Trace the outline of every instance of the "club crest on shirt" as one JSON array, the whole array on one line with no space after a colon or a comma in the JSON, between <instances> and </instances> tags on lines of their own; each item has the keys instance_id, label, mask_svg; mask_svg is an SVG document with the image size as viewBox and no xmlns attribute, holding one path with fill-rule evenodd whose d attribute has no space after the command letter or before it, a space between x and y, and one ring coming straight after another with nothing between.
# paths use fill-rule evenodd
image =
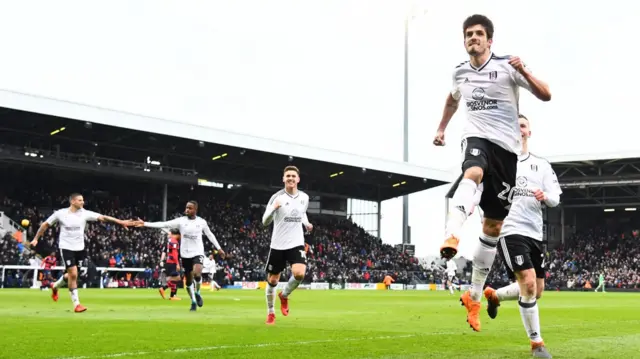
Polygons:
<instances>
[{"instance_id":1,"label":"club crest on shirt","mask_svg":"<svg viewBox=\"0 0 640 359\"><path fill-rule=\"evenodd\" d=\"M516 181L516 185L519 187L527 187L528 181L526 177L524 176L518 176Z\"/></svg>"},{"instance_id":2,"label":"club crest on shirt","mask_svg":"<svg viewBox=\"0 0 640 359\"><path fill-rule=\"evenodd\" d=\"M521 255L519 255L515 257L515 261L517 265L522 265L524 263L523 258L523 256Z\"/></svg>"}]
</instances>

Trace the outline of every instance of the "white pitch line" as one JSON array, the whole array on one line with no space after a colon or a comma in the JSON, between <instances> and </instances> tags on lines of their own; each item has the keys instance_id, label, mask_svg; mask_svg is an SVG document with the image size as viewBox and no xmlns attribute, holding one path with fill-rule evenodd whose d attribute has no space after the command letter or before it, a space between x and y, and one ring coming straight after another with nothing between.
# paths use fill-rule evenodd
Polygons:
<instances>
[{"instance_id":1,"label":"white pitch line","mask_svg":"<svg viewBox=\"0 0 640 359\"><path fill-rule=\"evenodd\" d=\"M276 343L278 342L236 345L225 345L215 346L171 349L156 351L123 352L119 353L80 356L58 357L50 358L53 359L86 359L115 358L129 356L137 356L154 354L156 355L170 353L182 353L202 351L210 351L230 349L244 349L270 347L274 346L287 345L293 346L298 345L347 342L371 340L385 340L444 335L459 335L464 331L455 331L445 332L429 332L412 334L384 336L351 338L336 339L316 340ZM575 324L562 324L558 325L554 325L544 326L548 329L553 328L558 328L575 327ZM522 331L522 328L511 328L507 329L502 329L503 332L509 332ZM638 320L629 320L624 322L638 322Z\"/></svg>"},{"instance_id":2,"label":"white pitch line","mask_svg":"<svg viewBox=\"0 0 640 359\"><path fill-rule=\"evenodd\" d=\"M400 339L416 337L424 335L434 335L455 334L451 333L440 332L440 333L411 334L405 335L387 336L351 338L337 339L315 340L306 341L288 342L277 343L279 342L238 345L226 345L202 347L170 349L157 351L149 351L127 352L107 354L83 356L59 357L53 359L86 359L109 358L115 358L129 356L137 356L154 354L154 355L170 353L181 353L203 351L208 351L230 349L238 349L259 348L275 346L290 345L323 344L322 343L348 342L355 341L378 340Z\"/></svg>"}]
</instances>

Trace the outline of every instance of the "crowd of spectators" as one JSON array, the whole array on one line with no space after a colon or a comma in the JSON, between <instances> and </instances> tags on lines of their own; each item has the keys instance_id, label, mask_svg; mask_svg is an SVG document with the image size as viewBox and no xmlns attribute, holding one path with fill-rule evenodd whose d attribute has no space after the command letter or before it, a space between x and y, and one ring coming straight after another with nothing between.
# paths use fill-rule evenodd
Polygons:
<instances>
[{"instance_id":1,"label":"crowd of spectators","mask_svg":"<svg viewBox=\"0 0 640 359\"><path fill-rule=\"evenodd\" d=\"M574 235L569 237L564 245L560 245L546 251L545 265L547 270L546 279L546 287L550 289L568 288L575 290L588 290L597 288L599 274L604 274L607 287L634 289L640 289L640 237L637 232L616 233L601 227L597 227L578 232ZM510 282L501 259L497 257L488 280L494 287Z\"/></svg>"},{"instance_id":2,"label":"crowd of spectators","mask_svg":"<svg viewBox=\"0 0 640 359\"><path fill-rule=\"evenodd\" d=\"M309 214L310 219L314 224L314 231L304 237L308 247L308 268L306 281L351 282L379 282L387 275L392 275L397 283L409 283L413 281L427 281L434 276L430 270L425 270L415 257L409 255L371 235L347 218ZM215 256L219 270L217 279L225 285L238 281L259 281L265 278L264 270L270 243L271 229L262 225L261 220L264 208L252 203L249 195L228 194L211 192L205 193L192 189L174 196L168 205L169 219L180 215L187 200L194 198L199 202L199 216L206 219L220 243L229 256L225 259ZM91 265L98 267L145 268L145 272L133 277L143 279L145 285L153 285L160 278L162 270L159 261L166 244L166 234L159 230L146 228L123 228L113 223L88 223L86 231L86 246ZM68 192L36 190L6 193L0 198L3 211L14 220L28 219L31 223L27 231L27 238L32 238L41 223L56 209L68 206ZM161 207L158 203L129 195L125 197L102 192L89 191L83 193L85 200L85 208L114 217L124 219L139 217L148 221L161 221ZM36 254L8 235L0 241L0 264L31 264ZM42 241L60 258L56 247L58 226L47 229ZM126 272L111 272L111 281L129 282ZM6 279L13 283L4 285L17 286L18 271L9 271ZM212 245L205 239L205 251L213 253ZM20 285L26 285L30 276L20 279Z\"/></svg>"},{"instance_id":3,"label":"crowd of spectators","mask_svg":"<svg viewBox=\"0 0 640 359\"><path fill-rule=\"evenodd\" d=\"M308 265L306 281L323 281L335 283L354 282L381 282L386 275L391 275L397 283L442 283L444 276L442 264L427 263L407 254L371 235L347 218L309 214L310 219L314 224L314 231L306 236ZM215 256L219 269L216 279L223 285L239 281L259 281L265 278L264 270L270 243L271 229L261 224L263 208L248 190L229 191L195 187L174 190L168 202L169 219L181 215L187 200L194 199L199 201L199 215L207 220L218 240L229 256L225 259ZM570 237L565 246L557 246L546 253L547 288L587 288L596 283L600 273L604 273L608 285L623 288L640 288L640 240L637 233L624 235L593 228ZM140 273L109 272L108 279L120 286L140 285L145 286L157 285L163 273L159 261L167 239L166 234L159 230L146 228L125 228L109 223L89 223L86 232L86 246L89 257L86 267L145 268ZM68 194L80 185L64 181L59 185L37 186L35 182L0 188L0 210L16 221L28 219L31 223L27 231L27 238L31 239L42 222L56 209L68 206ZM144 187L110 181L102 185L108 189L97 190L80 187L88 209L120 219L139 218L149 221L162 221L160 195L155 189L145 191ZM36 253L8 234L0 238L0 265L32 265L37 262ZM499 256L495 262L487 282L493 286L499 286L510 282ZM5 286L29 286L30 277L24 271L8 270L5 277ZM59 256L56 246L58 227L48 228L43 240ZM469 264L459 269L460 283L468 283L471 270ZM205 248L208 253L214 253L211 244L205 239Z\"/></svg>"}]
</instances>

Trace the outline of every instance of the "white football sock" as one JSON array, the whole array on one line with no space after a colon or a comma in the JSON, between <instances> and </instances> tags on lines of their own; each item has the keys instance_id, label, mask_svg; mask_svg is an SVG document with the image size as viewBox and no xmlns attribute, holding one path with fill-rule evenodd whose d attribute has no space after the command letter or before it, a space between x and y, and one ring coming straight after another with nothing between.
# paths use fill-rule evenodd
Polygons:
<instances>
[{"instance_id":1,"label":"white football sock","mask_svg":"<svg viewBox=\"0 0 640 359\"><path fill-rule=\"evenodd\" d=\"M445 234L448 239L452 235L459 236L459 232L471 211L474 205L474 197L478 186L472 179L462 179L457 188L451 201L454 207L449 213L448 219L446 225Z\"/></svg>"},{"instance_id":2,"label":"white football sock","mask_svg":"<svg viewBox=\"0 0 640 359\"><path fill-rule=\"evenodd\" d=\"M195 294L195 290L194 285L192 282L191 285L187 286L186 289L190 297L192 303L196 303Z\"/></svg>"},{"instance_id":3,"label":"white football sock","mask_svg":"<svg viewBox=\"0 0 640 359\"><path fill-rule=\"evenodd\" d=\"M519 298L520 290L519 283L515 282L503 287L496 290L496 294L500 301L506 301L515 300Z\"/></svg>"},{"instance_id":4,"label":"white football sock","mask_svg":"<svg viewBox=\"0 0 640 359\"><path fill-rule=\"evenodd\" d=\"M77 289L71 289L69 290L71 298L71 299L75 307L76 306L80 304L80 303Z\"/></svg>"},{"instance_id":5,"label":"white football sock","mask_svg":"<svg viewBox=\"0 0 640 359\"><path fill-rule=\"evenodd\" d=\"M285 288L282 293L282 296L286 298L298 287L301 282L301 281L296 280L294 276L292 275L289 280Z\"/></svg>"},{"instance_id":6,"label":"white football sock","mask_svg":"<svg viewBox=\"0 0 640 359\"><path fill-rule=\"evenodd\" d=\"M531 297L527 297L521 296L519 300L519 305L521 317L526 331L531 341L537 343L542 341L540 329L539 314L536 298L535 296Z\"/></svg>"},{"instance_id":7,"label":"white football sock","mask_svg":"<svg viewBox=\"0 0 640 359\"><path fill-rule=\"evenodd\" d=\"M55 288L57 289L66 284L66 281L64 279L64 275L63 275L55 282L54 287Z\"/></svg>"},{"instance_id":8,"label":"white football sock","mask_svg":"<svg viewBox=\"0 0 640 359\"><path fill-rule=\"evenodd\" d=\"M472 284L470 289L472 301L476 302L480 302L481 300L486 279L490 271L496 255L496 247L498 242L498 238L489 236L483 233L478 242L473 256L472 267Z\"/></svg>"},{"instance_id":9,"label":"white football sock","mask_svg":"<svg viewBox=\"0 0 640 359\"><path fill-rule=\"evenodd\" d=\"M276 286L273 286L269 283L267 283L266 290L265 289L267 304L268 314L275 313L274 305L275 299L276 290Z\"/></svg>"}]
</instances>

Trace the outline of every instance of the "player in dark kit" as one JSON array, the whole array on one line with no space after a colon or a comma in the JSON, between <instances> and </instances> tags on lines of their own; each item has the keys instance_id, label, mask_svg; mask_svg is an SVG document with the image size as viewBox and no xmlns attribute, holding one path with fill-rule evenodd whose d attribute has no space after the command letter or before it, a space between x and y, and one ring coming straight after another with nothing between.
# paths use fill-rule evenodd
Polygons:
<instances>
[{"instance_id":1,"label":"player in dark kit","mask_svg":"<svg viewBox=\"0 0 640 359\"><path fill-rule=\"evenodd\" d=\"M170 295L170 300L181 300L180 298L176 297L177 287L181 280L180 273L179 255L180 241L180 232L176 229L170 230L166 253L163 251L160 262L164 264L166 279L166 284L159 289L160 294L164 300L166 299L165 292L167 288L171 288Z\"/></svg>"},{"instance_id":2,"label":"player in dark kit","mask_svg":"<svg viewBox=\"0 0 640 359\"><path fill-rule=\"evenodd\" d=\"M52 287L54 281L52 275L52 269L56 266L57 262L55 252L51 252L50 256L45 257L42 264L43 269L42 278L42 282L41 289Z\"/></svg>"}]
</instances>

